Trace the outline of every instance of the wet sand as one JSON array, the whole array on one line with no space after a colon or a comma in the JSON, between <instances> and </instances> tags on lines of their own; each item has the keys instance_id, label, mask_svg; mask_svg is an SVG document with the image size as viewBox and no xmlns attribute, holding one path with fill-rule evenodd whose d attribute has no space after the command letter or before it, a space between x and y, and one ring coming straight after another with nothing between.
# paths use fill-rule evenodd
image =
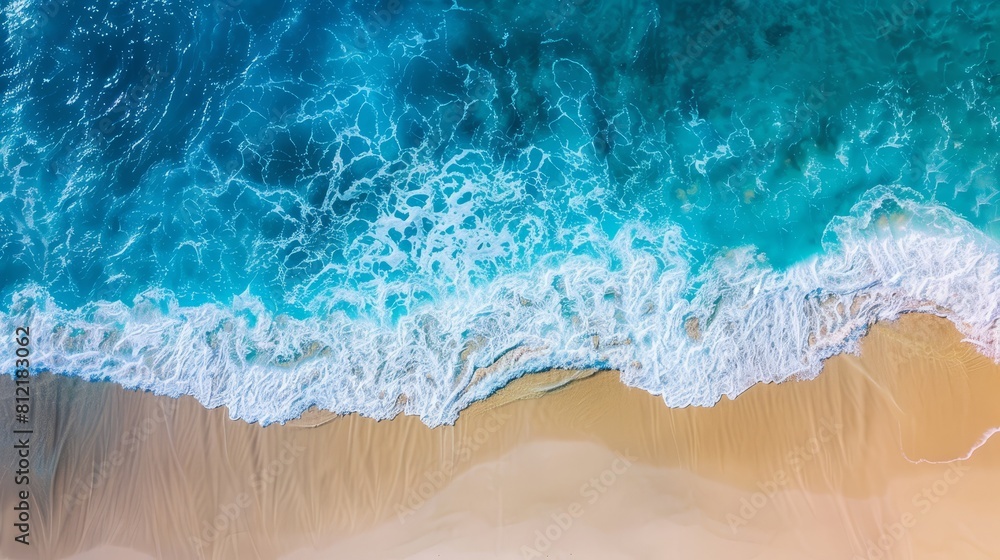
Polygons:
<instances>
[{"instance_id":1,"label":"wet sand","mask_svg":"<svg viewBox=\"0 0 1000 560\"><path fill-rule=\"evenodd\" d=\"M975 352L947 320L910 314L894 324L876 326L863 342L861 355L831 358L818 379L756 386L734 400L724 399L712 408L668 409L659 398L622 385L614 372L550 372L528 376L463 412L456 425L431 430L411 416L382 422L313 412L288 425L263 427L229 419L225 409L206 410L191 398L172 399L69 378L42 376L33 381L35 429L32 442L31 547L13 542L14 483L9 469L0 474L0 555L12 558L263 558L267 559L388 558L879 558L1000 558L1000 437L986 438L1000 423L1000 366ZM13 465L12 436L4 434L0 458ZM10 378L2 379L0 394L13 394Z\"/></svg>"}]
</instances>

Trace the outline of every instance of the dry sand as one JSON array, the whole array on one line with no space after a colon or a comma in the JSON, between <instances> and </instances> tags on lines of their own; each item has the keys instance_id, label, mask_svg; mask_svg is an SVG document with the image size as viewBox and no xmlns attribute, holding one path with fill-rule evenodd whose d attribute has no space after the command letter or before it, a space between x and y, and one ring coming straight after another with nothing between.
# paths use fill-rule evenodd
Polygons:
<instances>
[{"instance_id":1,"label":"dry sand","mask_svg":"<svg viewBox=\"0 0 1000 560\"><path fill-rule=\"evenodd\" d=\"M333 418L317 411L289 425L264 428L229 419L225 409L206 410L190 398L172 399L68 378L45 376L35 379L31 547L13 542L14 487L11 468L0 474L0 556L15 558L264 558L309 559L461 558L687 559L788 558L954 559L1000 558L1000 437L986 437L1000 422L1000 367L979 354L944 319L910 315L895 324L876 326L863 342L861 357L836 356L816 380L757 386L712 408L668 409L659 398L622 385L614 372L549 372L520 379L490 399L465 410L456 425L430 430L411 416L380 423L357 417ZM5 465L13 464L12 440L5 434L0 455ZM12 393L10 378L2 379L0 394Z\"/></svg>"}]
</instances>

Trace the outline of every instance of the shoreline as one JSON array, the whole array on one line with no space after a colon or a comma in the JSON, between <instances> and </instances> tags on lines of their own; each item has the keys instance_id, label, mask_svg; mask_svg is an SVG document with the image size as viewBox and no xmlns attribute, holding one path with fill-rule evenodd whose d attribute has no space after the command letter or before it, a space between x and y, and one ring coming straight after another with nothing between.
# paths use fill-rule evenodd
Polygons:
<instances>
[{"instance_id":1,"label":"shoreline","mask_svg":"<svg viewBox=\"0 0 1000 560\"><path fill-rule=\"evenodd\" d=\"M923 529L907 528L882 555L921 558L930 541L957 538L955 517L973 528L1000 521L988 501L1000 497L1000 438L987 439L963 461L988 431L999 426L1000 366L975 351L946 319L913 313L892 324L876 324L862 341L862 356L842 355L829 359L817 379L755 385L734 399L724 397L713 407L668 408L660 398L622 384L614 371L548 372L523 377L462 411L455 425L429 428L412 415L377 421L355 415L334 418L315 412L287 424L264 427L230 419L225 408L206 409L189 396L175 399L67 377L37 377L34 531L39 537L28 556L4 533L0 553L9 558L129 558L132 550L163 558L257 558L402 557L525 558L550 540L546 554L573 553L575 558L662 558L664 534L672 535L678 552L692 558L739 557L766 552L770 557L865 558L865 542L874 542L909 512ZM975 533L984 549L1000 554L1000 539L985 531ZM928 487L936 500L928 511L912 497ZM11 495L2 494L4 527L11 523ZM808 538L828 544L822 551L802 547ZM12 487L5 472L0 488Z\"/></svg>"},{"instance_id":2,"label":"shoreline","mask_svg":"<svg viewBox=\"0 0 1000 560\"><path fill-rule=\"evenodd\" d=\"M249 294L191 307L181 306L170 292L149 293L130 304L98 300L81 309L61 308L42 286L30 285L12 295L11 320L25 314L39 331L52 333L35 348L40 363L90 379L105 379L167 395L192 394L207 407L227 406L233 416L252 422L281 422L298 416L311 407L346 413L359 411L374 418L389 418L401 412L419 415L431 426L454 421L460 411L523 373L560 365L609 367L621 372L627 383L662 395L669 406L712 405L723 395L733 396L758 383L818 374L824 361L838 353L855 351L859 338L874 322L895 320L907 312L946 315L993 360L1000 360L1000 337L995 318L1000 290L997 243L958 217L887 188L875 188L828 224L827 236L838 243L785 269L773 269L764 255L748 245L721 252L691 271L687 259L669 252L664 263L648 247L684 245L676 231L633 231L642 248L623 245L624 229L611 244L633 268L629 273L585 258L539 266L430 304L397 323L353 319L339 313L298 319L269 308ZM476 369L489 369L506 360L493 376L477 376ZM962 270L960 277L940 276L938 270ZM892 216L907 215L903 222L881 215L892 207Z\"/></svg>"}]
</instances>

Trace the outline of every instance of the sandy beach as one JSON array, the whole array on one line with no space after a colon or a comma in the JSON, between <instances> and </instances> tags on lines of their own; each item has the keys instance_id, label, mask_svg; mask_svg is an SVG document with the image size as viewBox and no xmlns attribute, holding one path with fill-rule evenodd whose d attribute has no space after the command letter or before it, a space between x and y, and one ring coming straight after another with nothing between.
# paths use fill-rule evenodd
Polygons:
<instances>
[{"instance_id":1,"label":"sandy beach","mask_svg":"<svg viewBox=\"0 0 1000 560\"><path fill-rule=\"evenodd\" d=\"M944 318L909 315L894 324L876 325L863 341L861 356L835 356L817 379L756 386L733 400L724 399L712 408L668 409L659 398L621 384L615 372L548 372L525 377L463 412L456 425L430 429L411 416L383 422L311 412L289 424L264 427L230 419L225 409L207 410L191 398L176 399L124 390L114 385L46 375L34 379L30 546L13 541L15 496L12 468L0 474L2 512L0 555L6 558L327 559L351 558L796 559L1000 559L1000 437L988 438L1000 424L1000 367L976 352ZM1 454L5 465L15 464L13 435L5 434ZM0 392L13 393L11 378L3 377Z\"/></svg>"}]
</instances>

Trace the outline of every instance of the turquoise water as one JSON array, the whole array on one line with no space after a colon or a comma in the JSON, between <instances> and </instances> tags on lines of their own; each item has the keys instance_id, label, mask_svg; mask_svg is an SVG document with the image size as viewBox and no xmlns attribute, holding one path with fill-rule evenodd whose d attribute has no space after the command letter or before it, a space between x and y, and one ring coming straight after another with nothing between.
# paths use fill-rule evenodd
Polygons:
<instances>
[{"instance_id":1,"label":"turquoise water","mask_svg":"<svg viewBox=\"0 0 1000 560\"><path fill-rule=\"evenodd\" d=\"M998 359L1000 197L997 184L1000 65L995 37L1000 6L987 2L916 0L829 2L669 2L573 0L526 5L522 2L269 2L248 0L107 2L100 7L52 0L7 3L2 14L2 156L6 171L0 182L0 323L33 325L42 368L196 399L250 421L283 421L311 405L384 418L402 410L437 425L518 375L551 367L614 367L630 383L660 395L672 406L713 403L756 382L815 375L823 358L851 349L870 323L913 310L948 315L986 354Z\"/></svg>"}]
</instances>

